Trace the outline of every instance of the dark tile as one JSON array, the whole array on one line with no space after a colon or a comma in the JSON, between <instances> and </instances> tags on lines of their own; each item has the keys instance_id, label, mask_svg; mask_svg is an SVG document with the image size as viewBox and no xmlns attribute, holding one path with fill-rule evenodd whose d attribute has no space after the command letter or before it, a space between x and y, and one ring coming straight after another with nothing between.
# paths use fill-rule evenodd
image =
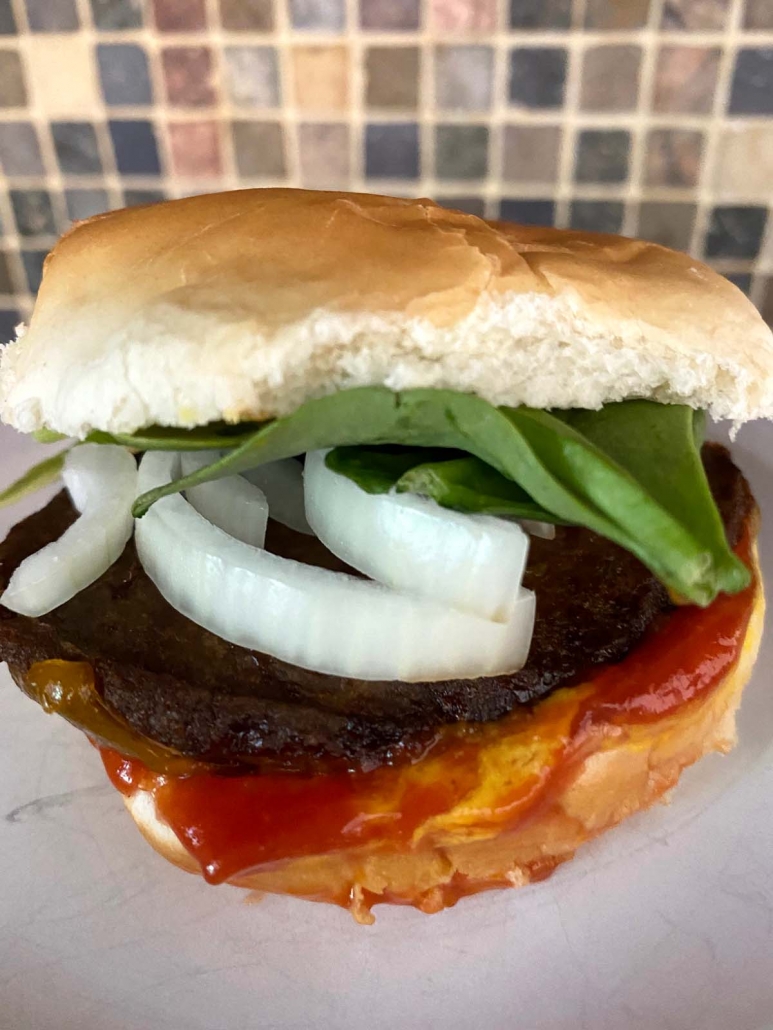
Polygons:
<instances>
[{"instance_id":1,"label":"dark tile","mask_svg":"<svg viewBox=\"0 0 773 1030\"><path fill-rule=\"evenodd\" d=\"M580 103L580 109L587 111L629 111L636 108L639 90L639 74L642 52L640 47L632 45L607 45L587 48L583 57Z\"/></svg>"},{"instance_id":2,"label":"dark tile","mask_svg":"<svg viewBox=\"0 0 773 1030\"><path fill-rule=\"evenodd\" d=\"M154 21L157 29L163 32L193 31L206 29L206 0L153 0Z\"/></svg>"},{"instance_id":3,"label":"dark tile","mask_svg":"<svg viewBox=\"0 0 773 1030\"><path fill-rule=\"evenodd\" d=\"M721 31L725 29L730 6L730 0L666 0L663 9L661 19L661 26L664 30L707 31Z\"/></svg>"},{"instance_id":4,"label":"dark tile","mask_svg":"<svg viewBox=\"0 0 773 1030\"><path fill-rule=\"evenodd\" d=\"M52 122L51 129L57 158L61 171L66 174L97 174L103 171L94 124L87 122Z\"/></svg>"},{"instance_id":5,"label":"dark tile","mask_svg":"<svg viewBox=\"0 0 773 1030\"><path fill-rule=\"evenodd\" d=\"M719 48L692 46L662 46L657 55L653 93L653 109L657 112L696 114L709 113L712 109L721 52Z\"/></svg>"},{"instance_id":6,"label":"dark tile","mask_svg":"<svg viewBox=\"0 0 773 1030\"><path fill-rule=\"evenodd\" d=\"M218 124L213 120L197 122L185 122L168 125L173 174L184 177L216 178L222 175L222 157Z\"/></svg>"},{"instance_id":7,"label":"dark tile","mask_svg":"<svg viewBox=\"0 0 773 1030\"><path fill-rule=\"evenodd\" d=\"M68 32L75 31L80 27L76 7L75 0L26 0L27 17L30 30L34 32Z\"/></svg>"},{"instance_id":8,"label":"dark tile","mask_svg":"<svg viewBox=\"0 0 773 1030\"><path fill-rule=\"evenodd\" d=\"M343 29L345 25L345 0L289 0L289 10L291 23L293 28L307 30L320 30L337 31Z\"/></svg>"},{"instance_id":9,"label":"dark tile","mask_svg":"<svg viewBox=\"0 0 773 1030\"><path fill-rule=\"evenodd\" d=\"M750 273L726 273L725 277L744 293L748 296L750 292L752 277Z\"/></svg>"},{"instance_id":10,"label":"dark tile","mask_svg":"<svg viewBox=\"0 0 773 1030\"><path fill-rule=\"evenodd\" d=\"M216 97L213 82L212 52L209 47L170 47L162 49L162 62L167 95L169 103L175 106L197 107L215 104Z\"/></svg>"},{"instance_id":11,"label":"dark tile","mask_svg":"<svg viewBox=\"0 0 773 1030\"><path fill-rule=\"evenodd\" d=\"M751 30L773 30L773 3L769 0L746 0L743 21L744 28Z\"/></svg>"},{"instance_id":12,"label":"dark tile","mask_svg":"<svg viewBox=\"0 0 773 1030\"><path fill-rule=\"evenodd\" d=\"M420 161L418 125L414 123L394 123L390 124L370 124L366 126L366 177L373 178L417 179L419 175Z\"/></svg>"},{"instance_id":13,"label":"dark tile","mask_svg":"<svg viewBox=\"0 0 773 1030\"><path fill-rule=\"evenodd\" d=\"M298 126L299 158L302 186L316 188L344 187L349 184L350 166L349 126L344 123L306 123Z\"/></svg>"},{"instance_id":14,"label":"dark tile","mask_svg":"<svg viewBox=\"0 0 773 1030\"><path fill-rule=\"evenodd\" d=\"M249 31L268 32L272 30L275 22L273 0L220 0L220 17L223 28L233 31Z\"/></svg>"},{"instance_id":15,"label":"dark tile","mask_svg":"<svg viewBox=\"0 0 773 1030\"><path fill-rule=\"evenodd\" d=\"M142 0L91 0L92 15L96 29L107 31L138 28L142 26Z\"/></svg>"},{"instance_id":16,"label":"dark tile","mask_svg":"<svg viewBox=\"0 0 773 1030\"><path fill-rule=\"evenodd\" d=\"M0 53L0 108L21 107L25 106L27 102L27 95L20 57L17 51L4 49Z\"/></svg>"},{"instance_id":17,"label":"dark tile","mask_svg":"<svg viewBox=\"0 0 773 1030\"><path fill-rule=\"evenodd\" d=\"M500 211L499 216L502 220L524 225L552 226L555 218L555 204L553 200L523 198L525 199L502 199L500 203Z\"/></svg>"},{"instance_id":18,"label":"dark tile","mask_svg":"<svg viewBox=\"0 0 773 1030\"><path fill-rule=\"evenodd\" d=\"M0 166L6 176L33 175L45 174L35 126L28 122L0 122Z\"/></svg>"},{"instance_id":19,"label":"dark tile","mask_svg":"<svg viewBox=\"0 0 773 1030\"><path fill-rule=\"evenodd\" d=\"M510 14L509 18L511 29L568 29L571 22L571 0L510 0Z\"/></svg>"},{"instance_id":20,"label":"dark tile","mask_svg":"<svg viewBox=\"0 0 773 1030\"><path fill-rule=\"evenodd\" d=\"M616 183L624 182L627 178L630 146L630 133L625 130L604 130L586 129L579 133L576 145L575 166L575 180L579 182Z\"/></svg>"},{"instance_id":21,"label":"dark tile","mask_svg":"<svg viewBox=\"0 0 773 1030\"><path fill-rule=\"evenodd\" d=\"M503 179L513 182L535 182L554 183L557 179L561 130L560 126L522 125L507 125L503 127Z\"/></svg>"},{"instance_id":22,"label":"dark tile","mask_svg":"<svg viewBox=\"0 0 773 1030\"><path fill-rule=\"evenodd\" d=\"M109 129L115 154L116 162L119 173L126 175L160 175L161 167L154 127L149 121L129 120L126 121L109 121Z\"/></svg>"},{"instance_id":23,"label":"dark tile","mask_svg":"<svg viewBox=\"0 0 773 1030\"><path fill-rule=\"evenodd\" d=\"M0 311L0 342L4 341L8 342L14 339L16 335L15 331L16 327L23 321L19 310L10 310L4 309Z\"/></svg>"},{"instance_id":24,"label":"dark tile","mask_svg":"<svg viewBox=\"0 0 773 1030\"><path fill-rule=\"evenodd\" d=\"M602 30L637 29L645 27L649 14L650 0L587 0L585 23L586 28Z\"/></svg>"},{"instance_id":25,"label":"dark tile","mask_svg":"<svg viewBox=\"0 0 773 1030\"><path fill-rule=\"evenodd\" d=\"M247 177L280 177L286 175L286 168L282 128L279 123L271 122L235 121L232 127L237 167L240 174Z\"/></svg>"},{"instance_id":26,"label":"dark tile","mask_svg":"<svg viewBox=\"0 0 773 1030\"><path fill-rule=\"evenodd\" d=\"M742 49L738 51L733 76L729 111L733 114L773 114L773 47Z\"/></svg>"},{"instance_id":27,"label":"dark tile","mask_svg":"<svg viewBox=\"0 0 773 1030\"><path fill-rule=\"evenodd\" d=\"M489 109L492 104L494 52L492 47L481 45L442 45L435 48L435 89L437 106L442 110L455 110L484 111Z\"/></svg>"},{"instance_id":28,"label":"dark tile","mask_svg":"<svg viewBox=\"0 0 773 1030\"><path fill-rule=\"evenodd\" d=\"M110 204L107 192L103 189L73 189L65 189L65 197L68 215L71 220L78 221L86 219L109 210Z\"/></svg>"},{"instance_id":29,"label":"dark tile","mask_svg":"<svg viewBox=\"0 0 773 1030\"><path fill-rule=\"evenodd\" d=\"M435 136L435 153L436 175L439 180L474 179L484 179L488 172L488 151L489 133L486 125L436 125Z\"/></svg>"},{"instance_id":30,"label":"dark tile","mask_svg":"<svg viewBox=\"0 0 773 1030\"><path fill-rule=\"evenodd\" d=\"M20 255L26 278L29 291L34 294L37 293L41 283L43 272L43 265L48 252L47 250L21 250Z\"/></svg>"},{"instance_id":31,"label":"dark tile","mask_svg":"<svg viewBox=\"0 0 773 1030\"><path fill-rule=\"evenodd\" d=\"M702 132L695 130L671 128L649 130L646 140L644 171L645 184L652 186L693 187L697 185L700 171L704 137Z\"/></svg>"},{"instance_id":32,"label":"dark tile","mask_svg":"<svg viewBox=\"0 0 773 1030\"><path fill-rule=\"evenodd\" d=\"M719 206L712 209L705 249L707 257L747 258L752 259L758 255L765 229L767 217L767 208L760 206Z\"/></svg>"},{"instance_id":33,"label":"dark tile","mask_svg":"<svg viewBox=\"0 0 773 1030\"><path fill-rule=\"evenodd\" d=\"M254 108L272 108L280 105L280 91L277 53L276 48L268 46L238 46L225 48L226 87L233 103Z\"/></svg>"},{"instance_id":34,"label":"dark tile","mask_svg":"<svg viewBox=\"0 0 773 1030\"><path fill-rule=\"evenodd\" d=\"M466 196L462 197L435 197L437 203L446 208L462 212L480 217L483 217L485 212L485 200L481 197Z\"/></svg>"},{"instance_id":35,"label":"dark tile","mask_svg":"<svg viewBox=\"0 0 773 1030\"><path fill-rule=\"evenodd\" d=\"M419 28L420 22L420 0L360 0L360 24L362 28L385 31L390 30L415 30Z\"/></svg>"},{"instance_id":36,"label":"dark tile","mask_svg":"<svg viewBox=\"0 0 773 1030\"><path fill-rule=\"evenodd\" d=\"M571 205L570 212L570 225L573 229L589 232L598 232L612 234L619 234L622 228L625 210L623 202L615 201L574 200Z\"/></svg>"},{"instance_id":37,"label":"dark tile","mask_svg":"<svg viewBox=\"0 0 773 1030\"><path fill-rule=\"evenodd\" d=\"M133 44L100 44L97 48L97 58L102 92L105 102L109 106L149 105L152 101L152 93L146 53L141 46Z\"/></svg>"},{"instance_id":38,"label":"dark tile","mask_svg":"<svg viewBox=\"0 0 773 1030\"><path fill-rule=\"evenodd\" d=\"M124 203L127 207L138 206L143 206L164 201L166 199L166 195L164 191L159 189L141 190L143 189L124 189Z\"/></svg>"},{"instance_id":39,"label":"dark tile","mask_svg":"<svg viewBox=\"0 0 773 1030\"><path fill-rule=\"evenodd\" d=\"M416 109L418 102L419 70L419 47L368 47L365 56L366 103L369 108L392 109Z\"/></svg>"},{"instance_id":40,"label":"dark tile","mask_svg":"<svg viewBox=\"0 0 773 1030\"><path fill-rule=\"evenodd\" d=\"M0 0L0 35L14 35L17 31L17 27L11 4L11 0Z\"/></svg>"},{"instance_id":41,"label":"dark tile","mask_svg":"<svg viewBox=\"0 0 773 1030\"><path fill-rule=\"evenodd\" d=\"M562 48L518 48L510 52L509 100L511 104L533 108L544 108L559 107L563 104L567 59L567 51Z\"/></svg>"},{"instance_id":42,"label":"dark tile","mask_svg":"<svg viewBox=\"0 0 773 1030\"><path fill-rule=\"evenodd\" d=\"M641 238L678 250L684 251L689 249L695 221L696 205L688 203L649 202L640 204L638 230L637 235Z\"/></svg>"},{"instance_id":43,"label":"dark tile","mask_svg":"<svg viewBox=\"0 0 773 1030\"><path fill-rule=\"evenodd\" d=\"M6 252L0 250L0 294L7 295L14 293L14 287L10 269L8 256Z\"/></svg>"},{"instance_id":44,"label":"dark tile","mask_svg":"<svg viewBox=\"0 0 773 1030\"><path fill-rule=\"evenodd\" d=\"M20 236L55 235L57 230L50 194L45 189L11 189L9 192L17 228Z\"/></svg>"}]
</instances>

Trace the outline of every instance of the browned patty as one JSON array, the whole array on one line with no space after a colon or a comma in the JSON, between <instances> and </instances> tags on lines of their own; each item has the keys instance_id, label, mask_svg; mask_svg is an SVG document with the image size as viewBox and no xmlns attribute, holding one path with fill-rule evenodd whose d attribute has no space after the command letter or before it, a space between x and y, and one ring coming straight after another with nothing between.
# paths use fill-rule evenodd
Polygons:
<instances>
[{"instance_id":1,"label":"browned patty","mask_svg":"<svg viewBox=\"0 0 773 1030\"><path fill-rule=\"evenodd\" d=\"M59 608L35 620L0 609L0 654L18 678L35 661L53 658L88 661L93 666L104 701L136 730L187 755L231 765L241 756L274 757L293 765L307 760L339 759L354 767L370 767L422 746L446 723L493 721L519 705L528 705L559 687L582 681L597 664L620 661L671 605L665 589L629 552L581 528L559 528L553 541L533 539L524 584L537 593L537 618L527 666L513 675L424 683L359 681L312 672L229 643L194 624L167 603L144 572L131 541L119 560L93 585ZM0 587L4 588L13 570L24 558L60 535L76 516L64 492L40 512L15 527L0 548ZM724 448L711 444L704 448L704 463L732 545L736 543L752 502L748 486ZM266 546L284 555L338 569L346 568L316 540L272 524Z\"/></svg>"}]
</instances>

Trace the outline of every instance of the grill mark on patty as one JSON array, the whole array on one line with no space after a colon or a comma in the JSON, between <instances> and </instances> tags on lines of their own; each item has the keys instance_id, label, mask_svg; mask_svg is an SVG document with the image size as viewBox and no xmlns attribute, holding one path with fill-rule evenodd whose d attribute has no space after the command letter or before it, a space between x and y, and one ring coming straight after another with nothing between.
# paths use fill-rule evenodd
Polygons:
<instances>
[{"instance_id":1,"label":"grill mark on patty","mask_svg":"<svg viewBox=\"0 0 773 1030\"><path fill-rule=\"evenodd\" d=\"M559 526L554 541L533 539L523 584L537 593L537 619L527 666L513 675L425 683L359 681L312 672L226 642L194 624L166 603L142 569L131 541L119 559L97 582L51 613L33 620L0 608L0 658L8 662L17 680L34 662L52 658L88 661L95 670L100 691L109 706L139 732L186 755L225 765L237 765L240 758L263 759L295 767L322 760L339 760L354 768L368 768L420 750L448 723L494 721L519 706L529 706L558 687L580 682L598 665L623 659L652 625L672 608L665 589L633 555L586 529ZM44 509L16 526L0 547L0 586L4 589L15 567L26 557L60 535L76 516L65 493L61 493ZM735 545L754 502L744 478L720 445L705 445L703 460L731 544ZM279 554L338 570L352 571L315 540L271 523L267 546Z\"/></svg>"}]
</instances>

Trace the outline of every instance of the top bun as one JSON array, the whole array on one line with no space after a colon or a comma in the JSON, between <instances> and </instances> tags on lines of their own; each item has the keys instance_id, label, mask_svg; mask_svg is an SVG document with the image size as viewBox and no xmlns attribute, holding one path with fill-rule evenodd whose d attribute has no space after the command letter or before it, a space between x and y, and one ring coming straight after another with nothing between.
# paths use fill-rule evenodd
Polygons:
<instances>
[{"instance_id":1,"label":"top bun","mask_svg":"<svg viewBox=\"0 0 773 1030\"><path fill-rule=\"evenodd\" d=\"M727 280L686 255L643 241L573 231L494 224L420 200L287 189L254 189L197 197L102 215L74 226L50 253L29 330L4 349L0 361L0 415L23 432L45 427L80 438L91 430L128 433L152 424L189 427L213 421L261 420L288 413L310 398L344 388L381 383L395 390L433 386L475 393L494 404L592 408L634 396L691 405L736 422L773 414L773 337L752 304Z\"/></svg>"}]
</instances>

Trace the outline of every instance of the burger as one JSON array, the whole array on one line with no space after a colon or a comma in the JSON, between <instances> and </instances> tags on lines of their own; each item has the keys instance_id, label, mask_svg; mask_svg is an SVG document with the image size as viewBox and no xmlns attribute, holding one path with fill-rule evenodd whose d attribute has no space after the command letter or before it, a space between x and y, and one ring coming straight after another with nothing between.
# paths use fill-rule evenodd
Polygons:
<instances>
[{"instance_id":1,"label":"burger","mask_svg":"<svg viewBox=\"0 0 773 1030\"><path fill-rule=\"evenodd\" d=\"M336 903L368 923L375 903L404 904L433 913L474 892L540 881L588 840L665 796L688 764L734 745L734 714L757 653L765 607L756 551L758 512L748 484L724 447L703 441L704 414L739 424L773 414L773 337L749 301L728 281L685 254L623 237L489 222L421 200L283 189L232 191L106 214L75 225L49 254L34 314L0 358L0 413L5 422L42 442L69 441L4 494L6 502L60 475L67 489L12 530L0 548L0 656L25 694L86 733L144 837L168 860L208 881Z\"/></svg>"}]
</instances>

